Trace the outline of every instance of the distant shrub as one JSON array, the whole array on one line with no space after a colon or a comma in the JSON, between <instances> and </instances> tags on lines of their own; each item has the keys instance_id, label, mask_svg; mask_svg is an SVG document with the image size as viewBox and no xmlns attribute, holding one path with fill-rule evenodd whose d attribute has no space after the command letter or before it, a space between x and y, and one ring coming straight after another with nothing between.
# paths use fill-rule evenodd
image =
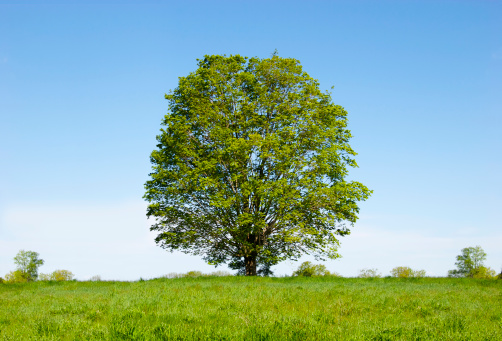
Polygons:
<instances>
[{"instance_id":1,"label":"distant shrub","mask_svg":"<svg viewBox=\"0 0 502 341\"><path fill-rule=\"evenodd\" d=\"M391 273L392 277L405 278L417 278L423 277L427 276L425 270L417 270L415 271L408 267L401 266L399 267L395 267L395 268L391 270Z\"/></svg>"},{"instance_id":2,"label":"distant shrub","mask_svg":"<svg viewBox=\"0 0 502 341\"><path fill-rule=\"evenodd\" d=\"M415 270L417 271L413 271L413 276L411 277L421 278L426 277L426 271L424 270Z\"/></svg>"},{"instance_id":3,"label":"distant shrub","mask_svg":"<svg viewBox=\"0 0 502 341\"><path fill-rule=\"evenodd\" d=\"M462 272L456 269L452 270L449 270L447 276L451 278L457 278L466 277L466 275Z\"/></svg>"},{"instance_id":4,"label":"distant shrub","mask_svg":"<svg viewBox=\"0 0 502 341\"><path fill-rule=\"evenodd\" d=\"M309 261L306 261L301 264L296 271L293 272L292 276L316 277L321 276L330 276L331 274L326 268L326 266L321 264L314 264ZM335 276L339 276L338 274L334 274Z\"/></svg>"},{"instance_id":5,"label":"distant shrub","mask_svg":"<svg viewBox=\"0 0 502 341\"><path fill-rule=\"evenodd\" d=\"M171 279L178 278L188 278L205 277L216 276L220 277L227 276L233 276L232 274L226 271L224 271L218 270L220 271L215 271L211 273L207 274L200 271L190 271L186 273L180 273L172 272L165 275L160 278L163 278Z\"/></svg>"},{"instance_id":6,"label":"distant shrub","mask_svg":"<svg viewBox=\"0 0 502 341\"><path fill-rule=\"evenodd\" d=\"M55 270L54 272L50 274L46 274L42 273L38 276L38 280L43 281L70 281L74 278L74 274L71 272L67 270Z\"/></svg>"},{"instance_id":7,"label":"distant shrub","mask_svg":"<svg viewBox=\"0 0 502 341\"><path fill-rule=\"evenodd\" d=\"M0 277L0 284L4 283L4 281L2 277Z\"/></svg>"},{"instance_id":8,"label":"distant shrub","mask_svg":"<svg viewBox=\"0 0 502 341\"><path fill-rule=\"evenodd\" d=\"M232 274L226 271L218 270L219 271L215 271L210 274L210 276L223 277L228 276L232 276Z\"/></svg>"},{"instance_id":9,"label":"distant shrub","mask_svg":"<svg viewBox=\"0 0 502 341\"><path fill-rule=\"evenodd\" d=\"M359 274L358 277L361 278L379 278L382 276L380 275L382 274L378 273L378 269L361 269Z\"/></svg>"},{"instance_id":10,"label":"distant shrub","mask_svg":"<svg viewBox=\"0 0 502 341\"><path fill-rule=\"evenodd\" d=\"M38 277L38 281L50 281L51 274L40 273Z\"/></svg>"},{"instance_id":11,"label":"distant shrub","mask_svg":"<svg viewBox=\"0 0 502 341\"><path fill-rule=\"evenodd\" d=\"M412 277L412 272L414 271L410 268L401 266L402 267L396 267L391 270L391 274L393 277L397 277L404 278Z\"/></svg>"},{"instance_id":12,"label":"distant shrub","mask_svg":"<svg viewBox=\"0 0 502 341\"><path fill-rule=\"evenodd\" d=\"M495 270L492 269L488 267L483 266L479 266L471 271L472 278L485 279L495 279L498 277L495 271Z\"/></svg>"},{"instance_id":13,"label":"distant shrub","mask_svg":"<svg viewBox=\"0 0 502 341\"><path fill-rule=\"evenodd\" d=\"M69 281L73 280L74 276L75 275L71 272L67 270L55 270L51 275L51 280L58 281Z\"/></svg>"},{"instance_id":14,"label":"distant shrub","mask_svg":"<svg viewBox=\"0 0 502 341\"><path fill-rule=\"evenodd\" d=\"M29 281L30 280L29 275L25 272L21 270L14 270L16 271L12 271L5 276L5 282L8 283L24 283Z\"/></svg>"},{"instance_id":15,"label":"distant shrub","mask_svg":"<svg viewBox=\"0 0 502 341\"><path fill-rule=\"evenodd\" d=\"M184 275L174 272L172 272L167 274L161 277L164 278L171 279L178 278L182 278L183 276Z\"/></svg>"},{"instance_id":16,"label":"distant shrub","mask_svg":"<svg viewBox=\"0 0 502 341\"><path fill-rule=\"evenodd\" d=\"M102 281L102 280L100 275L94 275L96 276L92 276L89 280L90 281L94 281L98 282Z\"/></svg>"},{"instance_id":17,"label":"distant shrub","mask_svg":"<svg viewBox=\"0 0 502 341\"><path fill-rule=\"evenodd\" d=\"M201 277L205 275L200 271L190 271L188 272L181 276L184 276L182 277L192 278Z\"/></svg>"}]
</instances>

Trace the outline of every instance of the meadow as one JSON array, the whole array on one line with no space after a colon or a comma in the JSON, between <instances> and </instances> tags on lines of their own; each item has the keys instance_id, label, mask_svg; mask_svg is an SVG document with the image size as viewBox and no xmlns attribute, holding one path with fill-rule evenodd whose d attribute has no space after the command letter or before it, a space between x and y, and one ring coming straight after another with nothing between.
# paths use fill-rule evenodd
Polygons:
<instances>
[{"instance_id":1,"label":"meadow","mask_svg":"<svg viewBox=\"0 0 502 341\"><path fill-rule=\"evenodd\" d=\"M358 278L316 277L252 278L229 276L230 277L165 278L133 282L92 281L84 282L38 282L15 284L0 284L0 340L502 340L502 280L490 280L463 278Z\"/></svg>"}]
</instances>

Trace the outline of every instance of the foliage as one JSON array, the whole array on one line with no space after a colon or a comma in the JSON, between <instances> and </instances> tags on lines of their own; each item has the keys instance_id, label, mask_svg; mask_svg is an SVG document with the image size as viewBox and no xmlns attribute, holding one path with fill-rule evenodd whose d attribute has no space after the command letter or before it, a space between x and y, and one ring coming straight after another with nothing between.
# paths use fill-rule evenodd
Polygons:
<instances>
[{"instance_id":1,"label":"foliage","mask_svg":"<svg viewBox=\"0 0 502 341\"><path fill-rule=\"evenodd\" d=\"M497 274L496 274L495 270L492 269L488 267L483 266L479 266L479 267L472 270L472 278L485 279L496 279Z\"/></svg>"},{"instance_id":2,"label":"foliage","mask_svg":"<svg viewBox=\"0 0 502 341\"><path fill-rule=\"evenodd\" d=\"M361 278L380 278L381 276L381 275L378 271L378 269L361 269L359 274L358 277Z\"/></svg>"},{"instance_id":3,"label":"foliage","mask_svg":"<svg viewBox=\"0 0 502 341\"><path fill-rule=\"evenodd\" d=\"M219 271L215 271L211 273L210 272L210 276L220 277L231 276L231 274L230 273L226 271L218 270Z\"/></svg>"},{"instance_id":4,"label":"foliage","mask_svg":"<svg viewBox=\"0 0 502 341\"><path fill-rule=\"evenodd\" d=\"M394 277L398 277L405 278L412 277L413 271L412 269L408 267L400 266L401 267L396 267L391 270L391 275Z\"/></svg>"},{"instance_id":5,"label":"foliage","mask_svg":"<svg viewBox=\"0 0 502 341\"><path fill-rule=\"evenodd\" d=\"M367 280L357 278L307 277L272 278L231 276L149 280L142 282L62 282L57 285L40 281L18 285L0 285L0 340L266 340L495 340L502 340L500 299L502 292L502 281L446 278L422 278L412 281L404 281L396 278Z\"/></svg>"},{"instance_id":6,"label":"foliage","mask_svg":"<svg viewBox=\"0 0 502 341\"><path fill-rule=\"evenodd\" d=\"M5 275L5 282L8 283L24 283L29 281L30 280L26 272L19 270L15 270Z\"/></svg>"},{"instance_id":7,"label":"foliage","mask_svg":"<svg viewBox=\"0 0 502 341\"><path fill-rule=\"evenodd\" d=\"M319 264L314 264L309 261L306 261L301 264L296 271L293 272L292 276L316 277L319 276L328 276L332 274L327 270L325 265Z\"/></svg>"},{"instance_id":8,"label":"foliage","mask_svg":"<svg viewBox=\"0 0 502 341\"><path fill-rule=\"evenodd\" d=\"M0 279L0 284L4 283L4 280L1 276Z\"/></svg>"},{"instance_id":9,"label":"foliage","mask_svg":"<svg viewBox=\"0 0 502 341\"><path fill-rule=\"evenodd\" d=\"M38 268L45 263L43 260L38 258L39 256L38 252L20 250L14 258L14 262L17 266L17 270L23 272L23 276L29 281L33 281L37 279L38 275Z\"/></svg>"},{"instance_id":10,"label":"foliage","mask_svg":"<svg viewBox=\"0 0 502 341\"><path fill-rule=\"evenodd\" d=\"M193 278L198 277L204 276L203 275L201 271L190 271L185 274L184 275L183 277Z\"/></svg>"},{"instance_id":11,"label":"foliage","mask_svg":"<svg viewBox=\"0 0 502 341\"><path fill-rule=\"evenodd\" d=\"M38 280L41 281L48 281L52 280L49 278L51 278L51 274L40 273L38 277Z\"/></svg>"},{"instance_id":12,"label":"foliage","mask_svg":"<svg viewBox=\"0 0 502 341\"><path fill-rule=\"evenodd\" d=\"M183 276L184 275L179 273L173 272L171 272L167 274L162 276L161 278L171 279L178 278L182 278Z\"/></svg>"},{"instance_id":13,"label":"foliage","mask_svg":"<svg viewBox=\"0 0 502 341\"><path fill-rule=\"evenodd\" d=\"M415 270L413 273L413 277L417 278L421 278L426 277L426 271L422 269L423 270Z\"/></svg>"},{"instance_id":14,"label":"foliage","mask_svg":"<svg viewBox=\"0 0 502 341\"><path fill-rule=\"evenodd\" d=\"M412 278L410 277L418 278L425 277L426 275L426 271L424 270L413 270L409 267L401 266L397 267L396 267L391 270L391 274L393 277L406 278Z\"/></svg>"},{"instance_id":15,"label":"foliage","mask_svg":"<svg viewBox=\"0 0 502 341\"><path fill-rule=\"evenodd\" d=\"M267 59L212 55L198 61L198 69L187 76L179 78L178 87L164 97L169 101L169 112L162 121L163 128L157 138L157 149L151 153L152 173L145 185L146 191L144 197L149 203L147 216L156 219L150 230L159 232L155 241L163 248L202 256L209 263L215 265L243 260L247 275L257 275L257 265L264 264L274 265L286 259L297 259L304 254L312 254L319 258L337 258L338 236L348 235L350 226L357 220L359 211L358 202L368 198L371 191L359 182L347 181L348 169L357 165L354 159L355 153L349 145L351 134L347 127L347 113L341 106L333 104L330 94L321 92L317 81L303 71L299 61L289 58L281 58L275 55Z\"/></svg>"},{"instance_id":16,"label":"foliage","mask_svg":"<svg viewBox=\"0 0 502 341\"><path fill-rule=\"evenodd\" d=\"M52 280L59 281L70 281L74 279L74 274L71 272L67 270L56 270L51 274Z\"/></svg>"},{"instance_id":17,"label":"foliage","mask_svg":"<svg viewBox=\"0 0 502 341\"><path fill-rule=\"evenodd\" d=\"M165 275L160 278L166 278L170 279L177 278L186 278L207 277L220 277L233 276L229 273L230 272L218 270L208 274L200 272L201 271L190 271L186 273L180 273L172 272Z\"/></svg>"},{"instance_id":18,"label":"foliage","mask_svg":"<svg viewBox=\"0 0 502 341\"><path fill-rule=\"evenodd\" d=\"M456 257L457 261L455 264L457 267L457 269L449 270L448 277L468 277L485 278L482 276L488 276L493 273L494 275L494 270L484 267L484 262L487 256L481 246L474 247L469 247L461 249L461 254Z\"/></svg>"},{"instance_id":19,"label":"foliage","mask_svg":"<svg viewBox=\"0 0 502 341\"><path fill-rule=\"evenodd\" d=\"M44 281L69 281L73 280L74 276L75 275L71 272L67 270L55 270L53 273L49 274L43 274L43 273L39 275L39 280Z\"/></svg>"},{"instance_id":20,"label":"foliage","mask_svg":"<svg viewBox=\"0 0 502 341\"><path fill-rule=\"evenodd\" d=\"M102 279L100 275L96 275L92 276L89 280L90 281L95 281L99 282L103 280Z\"/></svg>"}]
</instances>

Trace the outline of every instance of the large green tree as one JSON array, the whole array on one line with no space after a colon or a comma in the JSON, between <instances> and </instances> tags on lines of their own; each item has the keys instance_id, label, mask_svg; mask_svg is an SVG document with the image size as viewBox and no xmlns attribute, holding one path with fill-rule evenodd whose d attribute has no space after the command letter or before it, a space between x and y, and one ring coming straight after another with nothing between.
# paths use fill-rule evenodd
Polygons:
<instances>
[{"instance_id":1,"label":"large green tree","mask_svg":"<svg viewBox=\"0 0 502 341\"><path fill-rule=\"evenodd\" d=\"M456 257L457 261L455 264L457 267L457 269L449 270L448 275L450 277L461 277L490 278L495 276L495 271L491 269L484 266L484 262L486 259L487 255L481 247L480 245L475 247L469 247L461 249L461 254Z\"/></svg>"},{"instance_id":2,"label":"large green tree","mask_svg":"<svg viewBox=\"0 0 502 341\"><path fill-rule=\"evenodd\" d=\"M338 257L338 237L350 234L349 228L358 218L358 202L368 198L371 191L361 183L346 180L349 167L356 167L355 153L348 143L352 135L347 128L347 112L340 106L334 104L328 92L321 92L318 82L303 71L299 61L274 55L267 59L212 55L198 61L198 69L185 77L180 77L178 87L165 96L169 103L169 112L163 119L157 147L151 154L153 172L145 185L146 193L144 197L149 203L147 216L156 219L150 230L159 232L155 241L163 248L202 256L210 264L216 265L224 263L242 264L246 275L257 275L257 265L264 265L266 271L273 265L286 259L297 259L303 254L311 254L321 259Z\"/></svg>"},{"instance_id":3,"label":"large green tree","mask_svg":"<svg viewBox=\"0 0 502 341\"><path fill-rule=\"evenodd\" d=\"M40 259L38 253L33 251L28 251L20 250L14 258L14 262L17 266L17 270L26 280L31 281L35 281L38 277L38 268L44 264L44 260Z\"/></svg>"}]
</instances>

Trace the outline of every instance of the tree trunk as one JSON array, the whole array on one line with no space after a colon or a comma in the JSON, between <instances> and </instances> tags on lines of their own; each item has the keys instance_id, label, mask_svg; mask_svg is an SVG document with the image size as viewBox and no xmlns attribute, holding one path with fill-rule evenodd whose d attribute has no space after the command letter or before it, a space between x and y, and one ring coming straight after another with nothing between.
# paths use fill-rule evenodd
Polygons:
<instances>
[{"instance_id":1,"label":"tree trunk","mask_svg":"<svg viewBox=\"0 0 502 341\"><path fill-rule=\"evenodd\" d=\"M256 276L257 274L257 268L256 259L256 255L253 255L249 256L245 256L244 258L245 262L246 276Z\"/></svg>"}]
</instances>

